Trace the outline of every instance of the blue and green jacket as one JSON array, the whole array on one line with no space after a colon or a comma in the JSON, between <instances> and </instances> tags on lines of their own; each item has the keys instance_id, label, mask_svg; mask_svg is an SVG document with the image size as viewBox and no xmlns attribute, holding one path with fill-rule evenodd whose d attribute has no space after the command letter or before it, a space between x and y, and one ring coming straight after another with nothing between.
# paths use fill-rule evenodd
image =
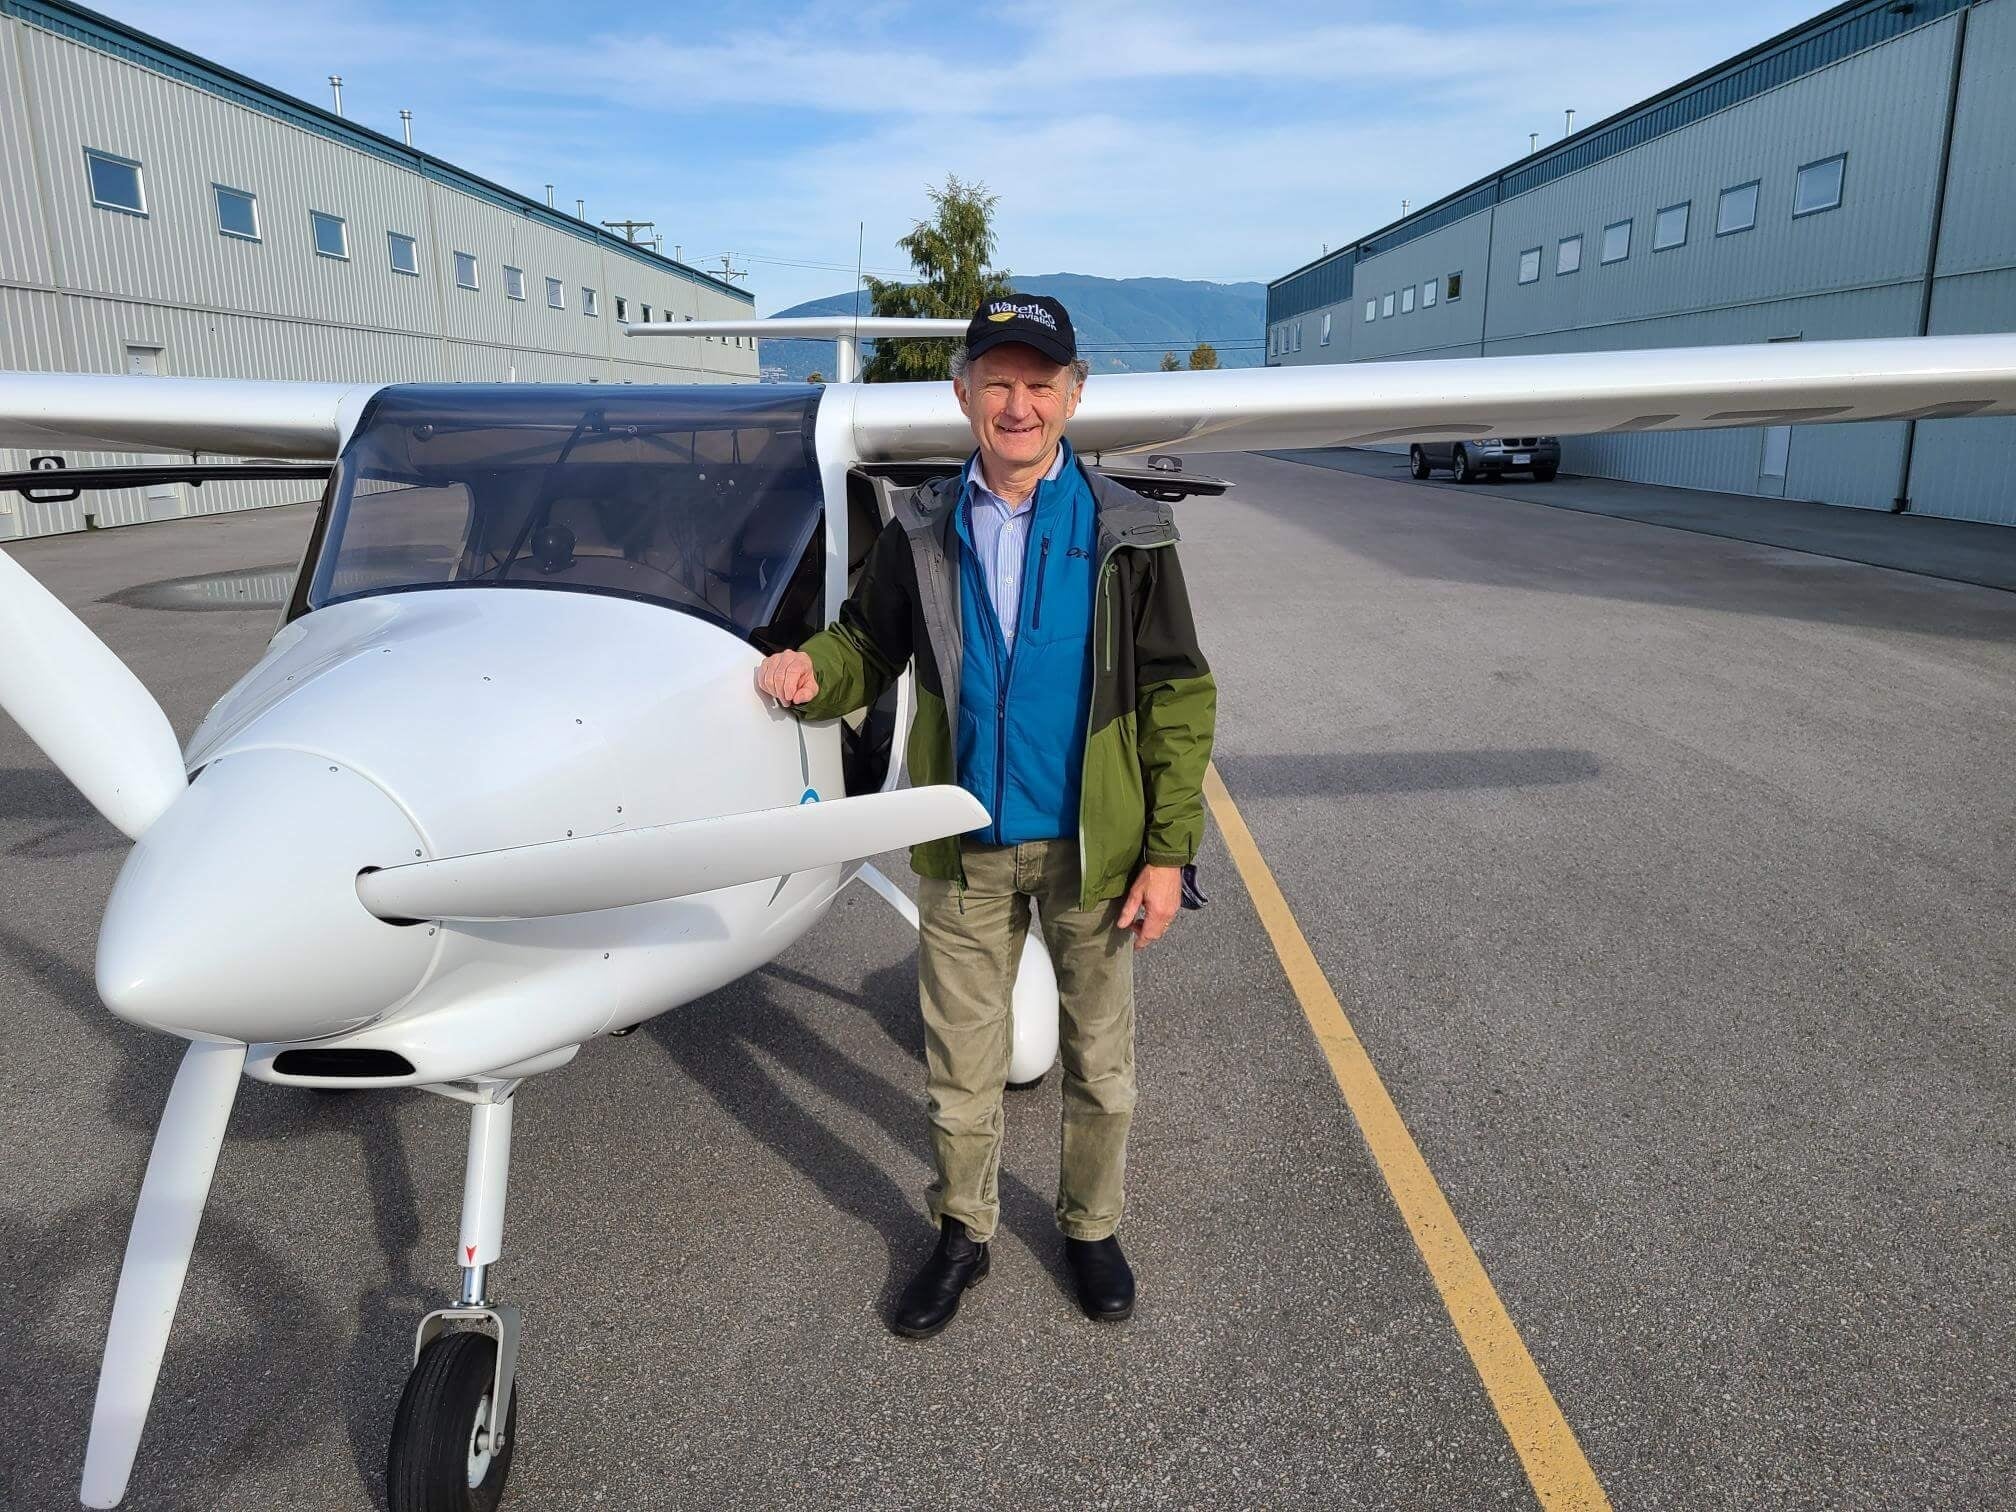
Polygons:
<instances>
[{"instance_id":1,"label":"blue and green jacket","mask_svg":"<svg viewBox=\"0 0 2016 1512\"><path fill-rule=\"evenodd\" d=\"M836 718L871 704L914 659L917 704L905 753L914 784L957 783L974 791L988 809L994 836L1031 824L1046 838L1069 834L1057 807L1075 802L1083 907L1121 896L1141 864L1182 865L1194 861L1205 824L1202 789L1215 729L1215 684L1198 642L1176 547L1179 538L1171 510L1087 469L1075 457L1041 492L1029 539L1036 556L1024 589L1015 657L1003 660L979 633L1000 634L982 583L969 575L963 516L964 472L892 493L893 519L878 538L836 621L802 645L812 660L819 692L795 712L813 720ZM926 877L964 881L958 836L914 846L912 868ZM1058 740L1065 716L1052 677L1071 690L1070 733ZM1047 566L1041 556L1046 519L1051 545Z\"/></svg>"}]
</instances>

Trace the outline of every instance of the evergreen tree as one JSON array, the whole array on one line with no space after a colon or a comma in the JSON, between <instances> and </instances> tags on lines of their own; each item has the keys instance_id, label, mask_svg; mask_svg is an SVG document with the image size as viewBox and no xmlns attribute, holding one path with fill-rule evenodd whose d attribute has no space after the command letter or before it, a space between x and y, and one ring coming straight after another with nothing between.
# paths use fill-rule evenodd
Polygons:
<instances>
[{"instance_id":1,"label":"evergreen tree","mask_svg":"<svg viewBox=\"0 0 2016 1512\"><path fill-rule=\"evenodd\" d=\"M949 174L943 187L927 190L935 210L932 220L915 222L911 233L898 241L920 276L916 283L888 282L871 277L866 280L876 316L968 319L983 301L1012 293L1007 271L988 267L996 242L991 218L998 198L979 183L968 184ZM881 340L863 367L862 378L867 382L944 380L948 377L951 344L943 340Z\"/></svg>"},{"instance_id":2,"label":"evergreen tree","mask_svg":"<svg viewBox=\"0 0 2016 1512\"><path fill-rule=\"evenodd\" d=\"M825 380L821 372L815 370L808 375L807 382L813 385L823 385Z\"/></svg>"},{"instance_id":3,"label":"evergreen tree","mask_svg":"<svg viewBox=\"0 0 2016 1512\"><path fill-rule=\"evenodd\" d=\"M1218 355L1214 346L1207 342L1200 342L1189 355L1188 366L1190 370L1214 370L1220 367Z\"/></svg>"},{"instance_id":4,"label":"evergreen tree","mask_svg":"<svg viewBox=\"0 0 2016 1512\"><path fill-rule=\"evenodd\" d=\"M1173 352L1165 351L1160 360L1159 370L1165 372L1171 372L1180 370L1180 365Z\"/></svg>"}]
</instances>

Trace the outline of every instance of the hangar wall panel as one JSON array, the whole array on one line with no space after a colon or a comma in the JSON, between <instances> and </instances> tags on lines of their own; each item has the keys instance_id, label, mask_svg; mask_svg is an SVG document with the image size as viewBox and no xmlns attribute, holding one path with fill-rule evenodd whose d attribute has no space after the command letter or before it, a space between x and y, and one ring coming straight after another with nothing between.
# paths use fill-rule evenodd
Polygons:
<instances>
[{"instance_id":1,"label":"hangar wall panel","mask_svg":"<svg viewBox=\"0 0 2016 1512\"><path fill-rule=\"evenodd\" d=\"M1270 365L1890 336L2016 327L2016 0L1932 7L1837 7L1763 52L1788 57L1811 41L1903 33L1813 68L1740 98L1723 84L1758 67L1749 53L1686 89L1632 109L1657 112L1684 96L1737 101L1617 150L1587 151L1571 171L1530 173L1522 162L1346 249L1353 259L1348 343L1283 352L1271 327ZM1766 433L1759 430L1564 438L1564 466L1575 472L1886 510L1902 495L1914 511L2016 524L2016 421L1996 419L1790 428L1782 478L1765 466ZM1791 197L1801 166L1846 153L1840 207L1794 217ZM1384 295L1465 266L1463 304L1385 316ZM1760 186L1753 228L1715 235L1721 191L1755 178ZM1325 258L1271 285L1270 304L1284 312L1305 301L1318 273L1329 288L1344 280ZM1654 251L1657 212L1689 205L1686 242ZM1603 229L1627 217L1633 224L1629 257L1603 264ZM1581 235L1580 270L1556 273L1561 239ZM1521 253L1539 249L1539 278L1521 285ZM1591 128L1585 148L1622 128ZM1364 300L1378 300L1379 318L1363 323ZM1942 214L1938 213L1941 162L1948 173Z\"/></svg>"},{"instance_id":2,"label":"hangar wall panel","mask_svg":"<svg viewBox=\"0 0 2016 1512\"><path fill-rule=\"evenodd\" d=\"M663 318L747 316L749 295L297 100L264 89L62 0L0 0L0 370L128 372L136 363L167 375L351 381L753 382L760 361L755 341L627 340L614 315L618 296ZM0 497L0 539L109 524L294 501L298 485L217 484L111 492L63 505ZM93 205L86 147L140 163L144 214ZM217 185L256 196L257 239L224 235L218 224ZM311 210L344 220L347 258L317 255ZM394 268L388 232L414 238L417 273ZM458 287L455 252L475 254L478 288ZM72 467L170 459L65 454ZM526 299L506 298L505 266L523 269ZM547 308L546 277L564 280L565 309ZM26 453L0 451L0 471L26 467ZM584 313L582 289L597 291L597 314Z\"/></svg>"}]
</instances>

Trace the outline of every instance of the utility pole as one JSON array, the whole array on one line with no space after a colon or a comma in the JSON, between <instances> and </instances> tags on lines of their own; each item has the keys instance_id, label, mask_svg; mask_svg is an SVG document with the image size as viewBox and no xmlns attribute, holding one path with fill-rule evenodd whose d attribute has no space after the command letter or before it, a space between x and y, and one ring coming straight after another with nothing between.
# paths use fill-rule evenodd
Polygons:
<instances>
[{"instance_id":1,"label":"utility pole","mask_svg":"<svg viewBox=\"0 0 2016 1512\"><path fill-rule=\"evenodd\" d=\"M721 265L719 269L707 269L711 275L726 281L745 279L748 275L747 269L736 269L732 267L732 253L723 253L718 255Z\"/></svg>"},{"instance_id":2,"label":"utility pole","mask_svg":"<svg viewBox=\"0 0 2016 1512\"><path fill-rule=\"evenodd\" d=\"M641 240L636 233L641 230L655 229L655 222L627 220L605 220L600 223L606 228L624 233L626 241L634 246Z\"/></svg>"}]
</instances>

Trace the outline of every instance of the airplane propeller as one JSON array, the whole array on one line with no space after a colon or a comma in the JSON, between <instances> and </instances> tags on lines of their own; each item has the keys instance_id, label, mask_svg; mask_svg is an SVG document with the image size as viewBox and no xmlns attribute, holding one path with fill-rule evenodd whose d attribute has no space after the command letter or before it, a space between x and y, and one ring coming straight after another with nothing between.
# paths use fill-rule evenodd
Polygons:
<instances>
[{"instance_id":1,"label":"airplane propeller","mask_svg":"<svg viewBox=\"0 0 2016 1512\"><path fill-rule=\"evenodd\" d=\"M0 704L101 814L131 839L138 839L188 786L181 750L165 713L137 677L75 614L5 553L0 551L0 642L8 651L0 660Z\"/></svg>"},{"instance_id":2,"label":"airplane propeller","mask_svg":"<svg viewBox=\"0 0 2016 1512\"><path fill-rule=\"evenodd\" d=\"M360 901L378 918L397 922L422 920L501 921L588 912L674 898L853 860L987 824L987 809L962 788L940 785L702 819L367 870L356 881Z\"/></svg>"},{"instance_id":3,"label":"airplane propeller","mask_svg":"<svg viewBox=\"0 0 2016 1512\"><path fill-rule=\"evenodd\" d=\"M194 1041L184 1054L156 1133L131 1228L107 1335L80 1492L86 1506L111 1509L124 1497L247 1052L245 1044Z\"/></svg>"}]
</instances>

